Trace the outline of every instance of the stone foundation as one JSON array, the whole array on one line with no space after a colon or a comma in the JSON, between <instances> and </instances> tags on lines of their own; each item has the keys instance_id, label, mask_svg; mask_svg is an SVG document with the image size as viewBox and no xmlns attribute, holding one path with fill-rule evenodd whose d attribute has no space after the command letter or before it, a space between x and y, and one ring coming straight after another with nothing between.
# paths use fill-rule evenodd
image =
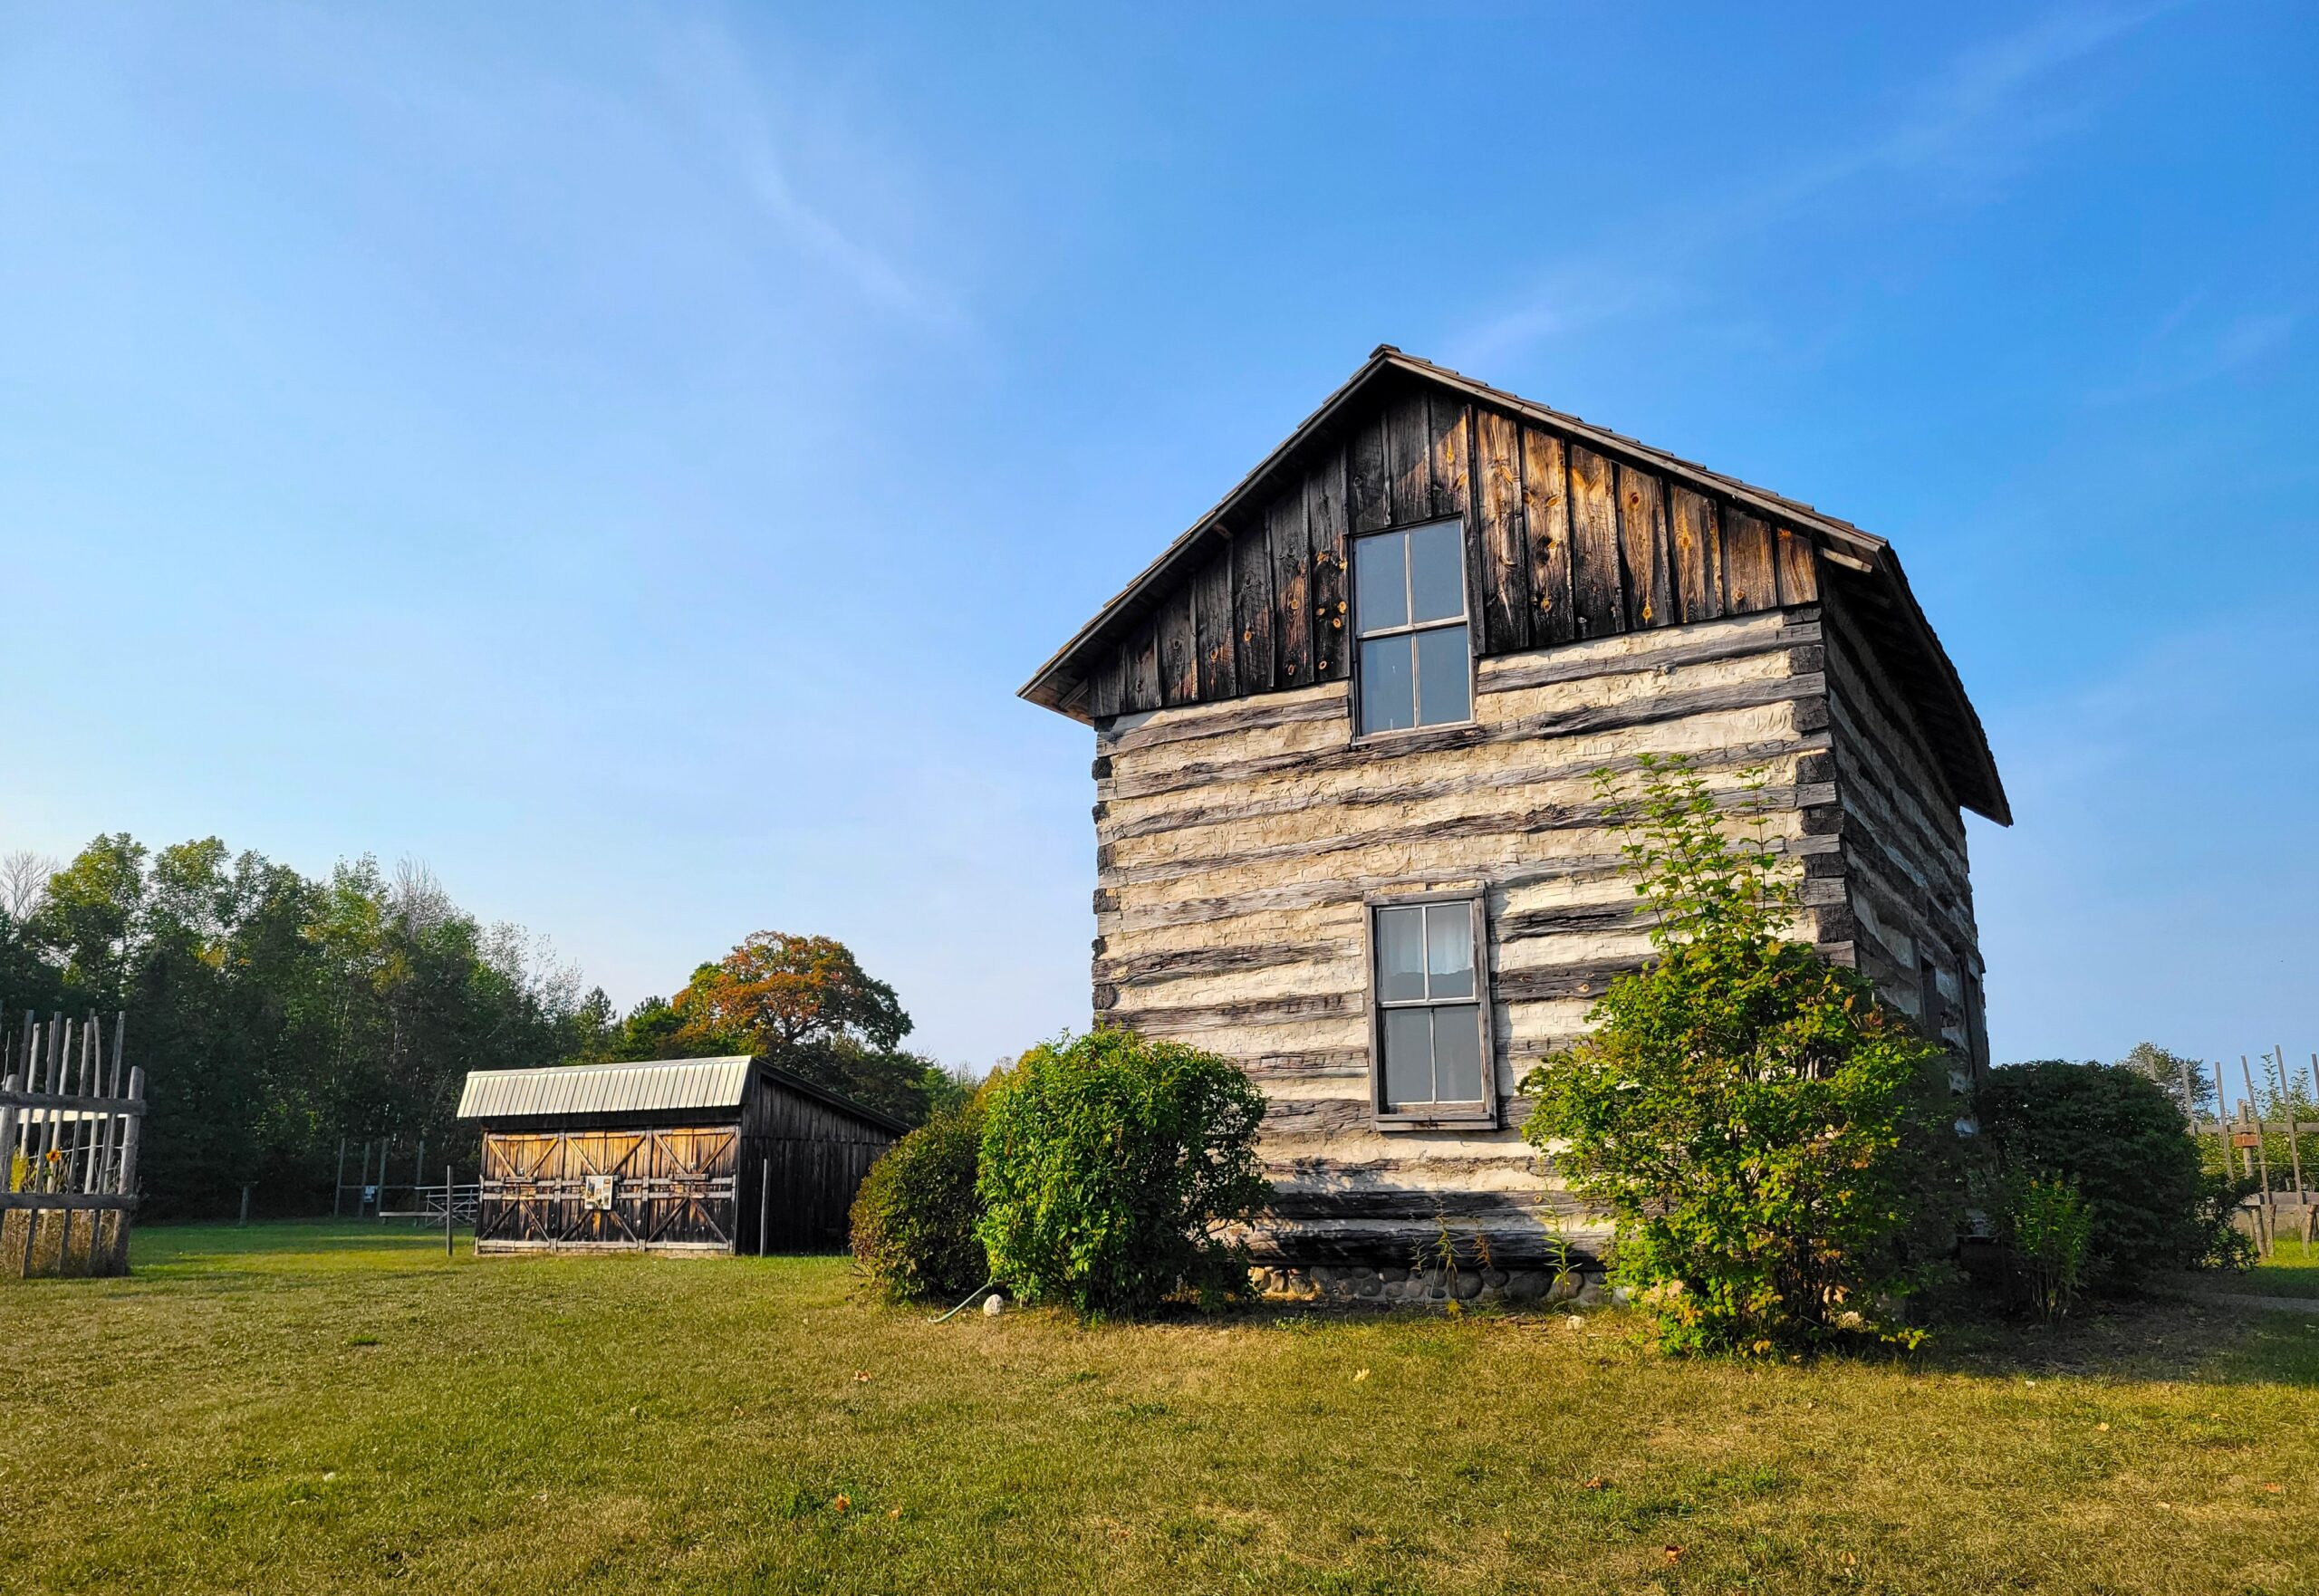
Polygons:
<instances>
[{"instance_id":1,"label":"stone foundation","mask_svg":"<svg viewBox=\"0 0 2319 1596\"><path fill-rule=\"evenodd\" d=\"M1587 1306L1611 1300L1602 1274L1573 1270L1556 1282L1551 1271L1541 1269L1471 1269L1448 1275L1439 1271L1351 1265L1282 1266L1256 1267L1252 1275L1259 1294L1280 1301L1388 1304L1397 1303L1501 1303L1510 1305L1573 1302Z\"/></svg>"}]
</instances>

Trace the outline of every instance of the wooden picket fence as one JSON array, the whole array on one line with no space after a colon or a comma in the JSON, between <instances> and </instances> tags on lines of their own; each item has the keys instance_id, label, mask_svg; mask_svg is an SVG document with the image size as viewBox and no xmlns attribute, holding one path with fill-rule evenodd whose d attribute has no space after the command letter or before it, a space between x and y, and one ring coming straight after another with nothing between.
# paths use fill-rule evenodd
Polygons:
<instances>
[{"instance_id":1,"label":"wooden picket fence","mask_svg":"<svg viewBox=\"0 0 2319 1596\"><path fill-rule=\"evenodd\" d=\"M136 1168L140 1125L146 1110L143 1069L124 1067L124 1015L112 1020L110 1049L95 1015L77 1021L59 1014L43 1022L27 1011L19 1037L0 1029L0 1276L90 1275L126 1274L129 1233L137 1201Z\"/></svg>"}]
</instances>

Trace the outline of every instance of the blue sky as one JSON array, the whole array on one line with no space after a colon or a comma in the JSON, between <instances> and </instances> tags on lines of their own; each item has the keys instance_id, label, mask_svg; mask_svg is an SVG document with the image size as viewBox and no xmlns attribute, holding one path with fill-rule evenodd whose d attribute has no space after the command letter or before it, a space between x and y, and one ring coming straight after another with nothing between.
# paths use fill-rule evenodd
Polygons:
<instances>
[{"instance_id":1,"label":"blue sky","mask_svg":"<svg viewBox=\"0 0 2319 1596\"><path fill-rule=\"evenodd\" d=\"M2153 8L1061 7L1049 11L453 6L0 9L1 846L68 854L101 830L159 842L213 832L315 872L358 852L422 859L477 913L528 925L625 1004L761 927L832 933L899 987L929 1050L977 1065L1085 1015L1092 855L1087 731L1012 697L1048 652L1383 341L1826 508L1892 539L1984 715L2019 822L1971 831L1997 1055L2113 1056L2144 1036L2204 1054L2319 1048L2319 17L2301 5L2208 2Z\"/></svg>"}]
</instances>

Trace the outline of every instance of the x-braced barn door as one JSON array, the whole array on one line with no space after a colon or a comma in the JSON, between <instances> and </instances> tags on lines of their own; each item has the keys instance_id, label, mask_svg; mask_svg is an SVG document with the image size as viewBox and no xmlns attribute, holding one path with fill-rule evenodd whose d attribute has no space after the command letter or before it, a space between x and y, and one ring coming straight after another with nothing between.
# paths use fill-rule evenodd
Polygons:
<instances>
[{"instance_id":1,"label":"x-braced barn door","mask_svg":"<svg viewBox=\"0 0 2319 1596\"><path fill-rule=\"evenodd\" d=\"M627 1248L691 1246L730 1250L735 1232L736 1127L486 1133L478 1219L478 1242L555 1246Z\"/></svg>"}]
</instances>

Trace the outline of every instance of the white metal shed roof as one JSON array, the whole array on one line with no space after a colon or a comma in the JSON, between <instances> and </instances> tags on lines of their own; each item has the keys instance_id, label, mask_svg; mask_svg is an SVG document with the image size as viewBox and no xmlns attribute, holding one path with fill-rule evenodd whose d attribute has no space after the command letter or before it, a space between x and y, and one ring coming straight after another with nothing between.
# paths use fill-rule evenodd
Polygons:
<instances>
[{"instance_id":1,"label":"white metal shed roof","mask_svg":"<svg viewBox=\"0 0 2319 1596\"><path fill-rule=\"evenodd\" d=\"M723 1057L472 1072L467 1074L457 1117L474 1119L739 1107L753 1060L746 1054Z\"/></svg>"}]
</instances>

